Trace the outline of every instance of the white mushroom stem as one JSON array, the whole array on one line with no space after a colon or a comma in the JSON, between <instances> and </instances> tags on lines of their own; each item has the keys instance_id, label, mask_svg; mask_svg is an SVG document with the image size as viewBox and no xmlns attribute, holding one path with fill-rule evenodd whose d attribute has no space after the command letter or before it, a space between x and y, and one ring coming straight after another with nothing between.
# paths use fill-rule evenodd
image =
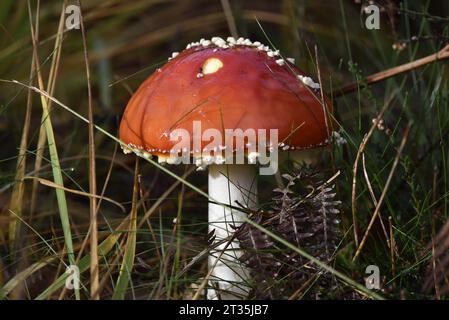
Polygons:
<instances>
[{"instance_id":1,"label":"white mushroom stem","mask_svg":"<svg viewBox=\"0 0 449 320\"><path fill-rule=\"evenodd\" d=\"M221 299L226 300L243 298L247 295L248 289L246 282L249 278L249 273L238 259L242 254L237 241L234 241L228 245L228 241L212 250L209 257L209 270L212 270L209 283L212 289L208 290L207 297L212 300ZM232 165L209 165L209 196L217 202L237 207L239 206L236 202L249 208L254 207L257 203L257 193L256 172L257 166L248 164ZM209 203L209 232L214 230L216 238L215 242L227 238L235 232L231 226L238 227L243 221L246 214L241 211L213 203Z\"/></svg>"}]
</instances>

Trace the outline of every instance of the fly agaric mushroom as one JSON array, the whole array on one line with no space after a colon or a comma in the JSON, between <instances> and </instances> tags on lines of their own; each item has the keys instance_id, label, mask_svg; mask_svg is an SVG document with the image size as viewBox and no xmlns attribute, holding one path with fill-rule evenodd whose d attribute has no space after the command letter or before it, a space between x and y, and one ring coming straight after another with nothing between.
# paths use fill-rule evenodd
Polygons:
<instances>
[{"instance_id":1,"label":"fly agaric mushroom","mask_svg":"<svg viewBox=\"0 0 449 320\"><path fill-rule=\"evenodd\" d=\"M284 60L279 53L260 43L241 38L237 39L215 37L210 40L203 40L189 44L183 52L173 54L169 61L143 82L126 107L120 126L120 139L127 145L121 145L125 152L133 152L143 157L157 156L159 162L171 164L193 159L200 170L208 167L209 177L209 229L215 231L216 241L229 237L235 227L243 221L246 214L235 208L237 203L254 208L257 203L256 162L267 164L265 150L277 156L277 151L287 151L296 158L305 159L308 155L307 151L327 144L331 138L328 114L332 111L329 103L321 101L318 84L296 67L291 59ZM240 254L238 244L233 242L220 245L210 253L211 283L221 290L209 289L208 298L230 299L245 296L247 273L238 261ZM246 155L247 163L235 164L235 159L242 154ZM270 130L270 138L261 134L265 130ZM248 132L257 133L255 139L250 139ZM275 166L273 173L277 170L277 160L271 159ZM234 142L240 138L240 144ZM226 252L219 254L226 247Z\"/></svg>"}]
</instances>

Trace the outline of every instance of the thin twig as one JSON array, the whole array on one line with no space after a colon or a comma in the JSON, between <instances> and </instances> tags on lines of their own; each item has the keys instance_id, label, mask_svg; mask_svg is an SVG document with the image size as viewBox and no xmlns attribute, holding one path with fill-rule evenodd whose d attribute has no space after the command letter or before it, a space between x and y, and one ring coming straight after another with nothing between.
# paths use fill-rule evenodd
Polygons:
<instances>
[{"instance_id":1,"label":"thin twig","mask_svg":"<svg viewBox=\"0 0 449 320\"><path fill-rule=\"evenodd\" d=\"M437 300L440 300L440 295L439 284L437 279L436 268L435 247L435 245L434 240L432 237L432 274L434 282L435 296Z\"/></svg>"},{"instance_id":2,"label":"thin twig","mask_svg":"<svg viewBox=\"0 0 449 320\"><path fill-rule=\"evenodd\" d=\"M395 241L394 237L393 226L392 218L393 217L389 216L389 222L390 242L390 249L391 269L393 279L395 276L396 278L396 271L395 252Z\"/></svg>"},{"instance_id":3,"label":"thin twig","mask_svg":"<svg viewBox=\"0 0 449 320\"><path fill-rule=\"evenodd\" d=\"M380 72L371 75L363 79L361 82L367 85L370 85L387 79L397 75L403 73L410 71L431 63L449 58L449 44L442 49L436 53L427 56L392 68L384 70ZM331 95L336 98L345 95L354 91L359 87L360 81L344 86L333 91Z\"/></svg>"},{"instance_id":4,"label":"thin twig","mask_svg":"<svg viewBox=\"0 0 449 320\"><path fill-rule=\"evenodd\" d=\"M98 290L99 286L99 276L98 253L98 238L97 215L97 200L95 196L97 194L96 175L95 149L94 134L93 114L92 97L90 75L90 69L87 48L86 33L83 20L83 15L80 1L78 0L77 3L80 10L80 22L83 46L83 51L86 71L88 98L88 117L89 121L88 126L88 141L89 169L89 186L90 194L95 195L89 198L90 202L90 227L91 231L90 236L90 252L91 256L90 265L90 286L91 298L94 300L100 300L100 294Z\"/></svg>"},{"instance_id":5,"label":"thin twig","mask_svg":"<svg viewBox=\"0 0 449 320\"><path fill-rule=\"evenodd\" d=\"M87 197L89 198L102 199L117 206L118 207L124 212L126 211L123 205L116 201L111 198L106 197L99 195L89 193L61 186L53 182L53 181L42 178L32 176L28 176L23 178L23 180L30 180L35 179L40 183L43 185L53 188L63 190L70 193L78 195Z\"/></svg>"},{"instance_id":6,"label":"thin twig","mask_svg":"<svg viewBox=\"0 0 449 320\"><path fill-rule=\"evenodd\" d=\"M400 145L385 185L378 203L376 207L370 222L357 250L353 258L354 262L360 254L368 237L370 231L373 225L375 220L379 213L381 205L382 205L385 198L390 185L401 155L407 141L408 136L413 122L409 122L406 128Z\"/></svg>"},{"instance_id":7,"label":"thin twig","mask_svg":"<svg viewBox=\"0 0 449 320\"><path fill-rule=\"evenodd\" d=\"M356 201L357 179L358 163L359 165L360 158L364 151L366 147L368 141L373 133L379 122L382 119L383 115L391 103L397 92L396 89L390 96L386 103L385 103L383 107L374 121L370 129L363 139L359 147L353 167L352 195L351 199L352 201L352 214L353 226L355 245L358 246L359 244L358 233L357 210Z\"/></svg>"},{"instance_id":8,"label":"thin twig","mask_svg":"<svg viewBox=\"0 0 449 320\"><path fill-rule=\"evenodd\" d=\"M364 152L362 155L362 166L365 179L367 186L373 202L374 206L375 207L376 207L378 202L374 193L369 177L368 173L366 169L365 156ZM387 241L387 245L390 249L390 240L388 235L382 218L380 212L379 213L379 219L385 237Z\"/></svg>"},{"instance_id":9,"label":"thin twig","mask_svg":"<svg viewBox=\"0 0 449 320\"><path fill-rule=\"evenodd\" d=\"M198 300L199 297L201 292L205 287L215 268L217 263L222 260L221 259L221 258L229 246L233 241L235 237L235 233L226 243L224 247L220 252L213 265L210 266L208 272L201 283L192 299L193 300Z\"/></svg>"}]
</instances>

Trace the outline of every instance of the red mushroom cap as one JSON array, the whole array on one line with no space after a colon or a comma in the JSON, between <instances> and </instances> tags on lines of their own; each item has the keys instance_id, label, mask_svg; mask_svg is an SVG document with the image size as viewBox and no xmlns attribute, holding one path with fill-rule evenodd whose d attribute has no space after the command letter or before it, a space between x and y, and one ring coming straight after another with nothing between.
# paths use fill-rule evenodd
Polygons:
<instances>
[{"instance_id":1,"label":"red mushroom cap","mask_svg":"<svg viewBox=\"0 0 449 320\"><path fill-rule=\"evenodd\" d=\"M220 38L212 38L213 42L205 40L189 45L187 49L178 54L144 81L128 103L121 122L119 134L122 141L132 146L155 155L167 154L177 142L169 140L169 133L178 128L186 129L192 135L192 121L201 121L201 131L211 128L220 130L227 129L278 129L279 143L283 142L292 149L307 149L327 144L331 131L327 115L332 112L332 107L328 101L323 105L317 85L293 64L280 58L279 54L270 50L257 42L253 44L248 40L235 40L231 38L226 42ZM210 142L204 141L201 149Z\"/></svg>"}]
</instances>

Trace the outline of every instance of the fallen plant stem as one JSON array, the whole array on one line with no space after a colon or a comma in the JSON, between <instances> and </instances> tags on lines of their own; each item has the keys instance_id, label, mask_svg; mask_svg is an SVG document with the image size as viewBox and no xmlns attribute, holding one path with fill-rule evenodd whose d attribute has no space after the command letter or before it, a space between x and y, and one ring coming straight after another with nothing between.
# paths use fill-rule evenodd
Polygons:
<instances>
[{"instance_id":1,"label":"fallen plant stem","mask_svg":"<svg viewBox=\"0 0 449 320\"><path fill-rule=\"evenodd\" d=\"M357 181L357 177L358 165L361 157L366 147L368 141L373 133L379 122L382 119L383 115L391 103L397 93L396 89L390 96L374 121L370 129L363 139L359 147L353 167L352 195L351 200L352 214L353 226L355 245L359 246L358 231L357 212L356 199Z\"/></svg>"},{"instance_id":2,"label":"fallen plant stem","mask_svg":"<svg viewBox=\"0 0 449 320\"><path fill-rule=\"evenodd\" d=\"M404 132L403 137L391 169L390 171L385 185L380 198L378 202L372 217L367 228L358 248L352 260L354 262L360 254L366 242L367 238L376 218L378 217L380 209L386 196L388 190L390 185L401 155L407 141L411 126L412 126L412 122L409 122Z\"/></svg>"},{"instance_id":3,"label":"fallen plant stem","mask_svg":"<svg viewBox=\"0 0 449 320\"><path fill-rule=\"evenodd\" d=\"M444 60L449 58L449 44L448 44L438 52L427 56L404 64L388 69L381 71L371 75L364 78L361 82L367 85L370 85L387 79L397 75L403 73L413 70L433 62ZM360 86L360 81L358 82L354 82L337 89L329 94L335 98L345 95L354 91Z\"/></svg>"},{"instance_id":4,"label":"fallen plant stem","mask_svg":"<svg viewBox=\"0 0 449 320\"><path fill-rule=\"evenodd\" d=\"M43 185L57 189L60 189L70 193L76 194L77 195L89 197L89 198L102 199L113 204L117 206L124 212L126 211L123 205L116 201L110 198L81 191L68 188L57 184L49 180L41 178L28 176L23 179L24 180L36 180Z\"/></svg>"},{"instance_id":5,"label":"fallen plant stem","mask_svg":"<svg viewBox=\"0 0 449 320\"><path fill-rule=\"evenodd\" d=\"M362 164L363 172L367 186L373 202L374 206L375 207L376 207L378 202L371 184L368 173L366 167L365 159L365 155L363 152L362 157ZM386 230L386 228L381 216L380 212L379 211L379 220L381 224L382 230L387 241L387 245L390 249L390 240Z\"/></svg>"}]
</instances>

